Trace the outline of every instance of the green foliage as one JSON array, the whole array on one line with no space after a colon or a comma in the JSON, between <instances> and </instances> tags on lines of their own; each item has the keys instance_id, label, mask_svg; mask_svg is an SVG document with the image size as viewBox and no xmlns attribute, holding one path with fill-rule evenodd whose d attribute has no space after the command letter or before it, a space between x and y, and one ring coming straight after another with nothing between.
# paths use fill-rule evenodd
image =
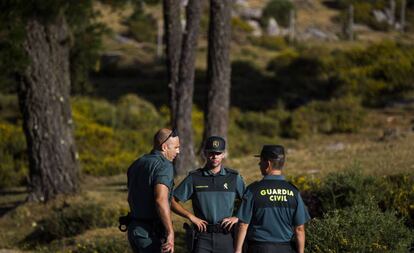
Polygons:
<instances>
[{"instance_id":1,"label":"green foliage","mask_svg":"<svg viewBox=\"0 0 414 253\"><path fill-rule=\"evenodd\" d=\"M276 51L285 49L287 47L287 43L284 37L278 36L274 36L262 35L264 36L256 37L250 36L250 40L253 45L261 47L270 50L274 50Z\"/></svg>"},{"instance_id":2,"label":"green foliage","mask_svg":"<svg viewBox=\"0 0 414 253\"><path fill-rule=\"evenodd\" d=\"M335 173L331 173L324 178L317 191L316 194L321 201L323 211L326 212L347 207L359 205L363 205L368 198L373 198L377 189L378 181L373 177L363 175L359 167L348 168L346 171Z\"/></svg>"},{"instance_id":3,"label":"green foliage","mask_svg":"<svg viewBox=\"0 0 414 253\"><path fill-rule=\"evenodd\" d=\"M333 78L339 85L337 93L362 95L365 104L372 105L383 105L388 101L394 99L403 98L406 92L414 89L414 47L407 45L400 45L393 42L388 41L373 45L365 49L355 49L339 54L331 66L334 70L335 74Z\"/></svg>"},{"instance_id":4,"label":"green foliage","mask_svg":"<svg viewBox=\"0 0 414 253\"><path fill-rule=\"evenodd\" d=\"M414 228L414 175L412 174L405 175L401 174L385 176L380 180L378 187L378 191L376 191L376 197L379 201L379 204L382 209L396 211L399 216L406 219L406 223L409 227Z\"/></svg>"},{"instance_id":5,"label":"green foliage","mask_svg":"<svg viewBox=\"0 0 414 253\"><path fill-rule=\"evenodd\" d=\"M96 236L90 239L85 240L85 239L78 242L75 249L71 252L76 253L97 253L95 252L104 253L111 253L115 252L120 253L127 253L131 252L130 250L130 246L128 242L125 237L121 236L114 237L114 235L108 235L104 236Z\"/></svg>"},{"instance_id":6,"label":"green foliage","mask_svg":"<svg viewBox=\"0 0 414 253\"><path fill-rule=\"evenodd\" d=\"M278 23L279 24L283 26L288 26L289 22L289 20L290 10L294 9L294 6L290 0L272 0L267 3L263 10L263 14L261 20L262 24L267 25L268 19L272 17L275 18Z\"/></svg>"},{"instance_id":7,"label":"green foliage","mask_svg":"<svg viewBox=\"0 0 414 253\"><path fill-rule=\"evenodd\" d=\"M26 143L23 132L21 128L4 122L0 122L0 189L2 188L21 185L25 182L28 169L26 150Z\"/></svg>"},{"instance_id":8,"label":"green foliage","mask_svg":"<svg viewBox=\"0 0 414 253\"><path fill-rule=\"evenodd\" d=\"M250 34L253 30L253 29L249 24L249 23L242 19L238 17L232 17L231 21L232 31L232 40L237 42L241 44L246 42L248 34Z\"/></svg>"},{"instance_id":9,"label":"green foliage","mask_svg":"<svg viewBox=\"0 0 414 253\"><path fill-rule=\"evenodd\" d=\"M246 112L241 114L236 118L235 123L242 129L247 132L258 135L269 137L275 137L281 134L281 123L285 121L289 116L289 112L285 111L286 110L279 108L275 108L277 109L272 109L264 113L256 112Z\"/></svg>"},{"instance_id":10,"label":"green foliage","mask_svg":"<svg viewBox=\"0 0 414 253\"><path fill-rule=\"evenodd\" d=\"M124 96L120 98L117 104L117 121L116 125L120 128L139 129L141 130L147 128L145 131L154 132L156 131L155 127L164 123L153 104L135 95L130 94ZM153 126L152 128L148 129L149 126Z\"/></svg>"},{"instance_id":11,"label":"green foliage","mask_svg":"<svg viewBox=\"0 0 414 253\"><path fill-rule=\"evenodd\" d=\"M113 175L125 172L131 162L141 154L148 152L150 150L152 137L157 128L165 125L165 121L159 114L153 105L135 95L129 94L120 98L116 105L111 104L103 100L96 100L80 97L75 98L72 102L73 114L75 125L75 137L79 153L82 169L84 173L103 176L108 175Z\"/></svg>"},{"instance_id":12,"label":"green foliage","mask_svg":"<svg viewBox=\"0 0 414 253\"><path fill-rule=\"evenodd\" d=\"M136 5L135 11L131 16L127 22L130 30L131 36L135 39L140 42L144 42L155 43L157 35L157 22L150 14L146 14L140 5Z\"/></svg>"},{"instance_id":13,"label":"green foliage","mask_svg":"<svg viewBox=\"0 0 414 253\"><path fill-rule=\"evenodd\" d=\"M334 133L348 133L357 132L363 124L365 112L357 99L350 97L339 99L335 99L326 102L322 101L315 101L310 103L295 110L289 118L283 123L283 135L289 137L298 138L313 133L325 133L329 134Z\"/></svg>"},{"instance_id":14,"label":"green foliage","mask_svg":"<svg viewBox=\"0 0 414 253\"><path fill-rule=\"evenodd\" d=\"M118 223L118 217L126 211L124 207L119 205L114 205L114 203L98 202L95 200L86 198L80 201L76 201L71 203L65 202L64 205L55 207L51 215L39 222L36 226L37 228L24 240L29 243L46 243L54 240L77 235L89 229L116 226Z\"/></svg>"},{"instance_id":15,"label":"green foliage","mask_svg":"<svg viewBox=\"0 0 414 253\"><path fill-rule=\"evenodd\" d=\"M9 95L0 93L0 121L15 122L17 122L21 117L17 97L17 95Z\"/></svg>"},{"instance_id":16,"label":"green foliage","mask_svg":"<svg viewBox=\"0 0 414 253\"><path fill-rule=\"evenodd\" d=\"M390 212L381 213L376 204L366 197L365 204L361 204L348 208L340 210L336 210L327 214L321 219L314 219L307 225L306 244L307 252L329 253L350 252L373 252L377 253L384 252L393 252L400 253L407 252L414 237L414 233L404 226L403 221L395 217L394 213Z\"/></svg>"},{"instance_id":17,"label":"green foliage","mask_svg":"<svg viewBox=\"0 0 414 253\"><path fill-rule=\"evenodd\" d=\"M266 69L269 71L275 72L279 70L280 69L285 68L288 66L300 56L298 52L294 49L290 48L286 48L279 53L278 56L268 62Z\"/></svg>"}]
</instances>

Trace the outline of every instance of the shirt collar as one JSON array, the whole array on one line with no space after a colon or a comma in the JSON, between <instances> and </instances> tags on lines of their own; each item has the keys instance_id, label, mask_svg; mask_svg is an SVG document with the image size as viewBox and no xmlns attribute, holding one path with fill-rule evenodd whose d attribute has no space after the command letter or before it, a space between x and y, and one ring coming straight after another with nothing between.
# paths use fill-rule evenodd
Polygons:
<instances>
[{"instance_id":1,"label":"shirt collar","mask_svg":"<svg viewBox=\"0 0 414 253\"><path fill-rule=\"evenodd\" d=\"M285 180L285 176L283 175L266 175L262 178L265 180Z\"/></svg>"},{"instance_id":2,"label":"shirt collar","mask_svg":"<svg viewBox=\"0 0 414 253\"><path fill-rule=\"evenodd\" d=\"M224 168L222 167L224 166L221 166L220 171L216 174L212 173L212 171L207 169L207 168L204 167L203 170L203 175L205 176L209 176L226 175L226 172Z\"/></svg>"},{"instance_id":3,"label":"shirt collar","mask_svg":"<svg viewBox=\"0 0 414 253\"><path fill-rule=\"evenodd\" d=\"M169 160L165 158L165 157L162 153L161 151L153 149L150 153L156 155L160 156L163 161L169 161Z\"/></svg>"}]
</instances>

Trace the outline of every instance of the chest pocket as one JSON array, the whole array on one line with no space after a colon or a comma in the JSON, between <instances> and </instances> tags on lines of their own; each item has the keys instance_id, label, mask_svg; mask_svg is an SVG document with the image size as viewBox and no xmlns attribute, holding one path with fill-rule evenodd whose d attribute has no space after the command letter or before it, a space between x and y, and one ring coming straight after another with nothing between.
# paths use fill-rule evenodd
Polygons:
<instances>
[{"instance_id":1,"label":"chest pocket","mask_svg":"<svg viewBox=\"0 0 414 253\"><path fill-rule=\"evenodd\" d=\"M236 175L234 174L229 173L223 176L212 176L194 175L193 178L193 182L194 192L206 192L210 191L219 192L235 192L236 190Z\"/></svg>"}]
</instances>

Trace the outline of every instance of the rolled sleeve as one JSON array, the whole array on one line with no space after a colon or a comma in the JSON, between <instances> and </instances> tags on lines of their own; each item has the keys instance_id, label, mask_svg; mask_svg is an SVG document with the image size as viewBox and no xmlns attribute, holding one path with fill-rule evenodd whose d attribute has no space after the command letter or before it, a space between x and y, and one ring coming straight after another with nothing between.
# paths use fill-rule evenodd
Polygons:
<instances>
[{"instance_id":1,"label":"rolled sleeve","mask_svg":"<svg viewBox=\"0 0 414 253\"><path fill-rule=\"evenodd\" d=\"M156 168L153 179L153 185L159 184L163 184L167 186L171 192L173 177L173 168L172 164L164 163L159 163L155 166L157 166L157 170Z\"/></svg>"},{"instance_id":2,"label":"rolled sleeve","mask_svg":"<svg viewBox=\"0 0 414 253\"><path fill-rule=\"evenodd\" d=\"M178 199L180 201L184 202L190 199L193 193L193 186L192 177L193 176L189 175L175 188L173 195L174 193L174 197Z\"/></svg>"},{"instance_id":3,"label":"rolled sleeve","mask_svg":"<svg viewBox=\"0 0 414 253\"><path fill-rule=\"evenodd\" d=\"M241 222L246 223L244 224L249 224L251 220L253 211L253 204L254 204L253 200L253 196L252 192L248 188L243 195L242 200L242 202L237 214L237 216Z\"/></svg>"},{"instance_id":4,"label":"rolled sleeve","mask_svg":"<svg viewBox=\"0 0 414 253\"><path fill-rule=\"evenodd\" d=\"M297 201L298 203L294 218L293 223L294 226L299 226L304 224L308 221L310 220L310 216L304 203L299 193L297 196Z\"/></svg>"}]
</instances>

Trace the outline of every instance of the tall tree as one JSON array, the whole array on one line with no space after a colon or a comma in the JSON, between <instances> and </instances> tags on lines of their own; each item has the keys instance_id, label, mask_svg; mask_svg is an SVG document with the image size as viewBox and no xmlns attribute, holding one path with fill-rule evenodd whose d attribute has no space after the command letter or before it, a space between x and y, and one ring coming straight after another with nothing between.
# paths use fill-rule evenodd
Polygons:
<instances>
[{"instance_id":1,"label":"tall tree","mask_svg":"<svg viewBox=\"0 0 414 253\"><path fill-rule=\"evenodd\" d=\"M76 192L78 188L78 164L76 158L76 150L72 133L72 119L69 99L70 87L69 62L69 52L70 46L69 29L64 16L61 12L51 21L45 21L34 15L28 19L25 26L26 36L22 47L28 58L29 63L23 72L18 73L19 89L18 93L20 106L23 116L23 125L28 145L30 176L30 191L29 200L38 201L46 201L61 193L67 194Z\"/></svg>"},{"instance_id":2,"label":"tall tree","mask_svg":"<svg viewBox=\"0 0 414 253\"><path fill-rule=\"evenodd\" d=\"M178 173L183 174L194 167L195 161L193 138L192 122L191 118L192 112L195 68L196 52L202 6L202 0L190 0L186 7L186 26L183 34L181 30L175 22L180 21L177 9L179 9L180 1L174 1L164 0L164 8L167 38L167 63L169 75L170 98L171 102L171 117L172 125L177 128L180 135L181 147L181 153L175 163ZM179 46L178 42L182 43Z\"/></svg>"},{"instance_id":3,"label":"tall tree","mask_svg":"<svg viewBox=\"0 0 414 253\"><path fill-rule=\"evenodd\" d=\"M170 104L171 114L170 113L171 124L174 125L174 122L177 105L176 92L176 88L178 84L179 76L179 63L180 63L182 39L181 16L180 1L174 0L163 0L164 28L165 26L166 53L166 59L168 79L168 85L170 96L169 100Z\"/></svg>"},{"instance_id":4,"label":"tall tree","mask_svg":"<svg viewBox=\"0 0 414 253\"><path fill-rule=\"evenodd\" d=\"M231 30L231 0L210 0L210 18L209 27L208 50L208 64L207 77L208 93L204 120L205 118L203 141L209 136L214 135L218 135L227 139L229 107L230 103L231 71L230 58L229 54L230 50Z\"/></svg>"}]
</instances>

